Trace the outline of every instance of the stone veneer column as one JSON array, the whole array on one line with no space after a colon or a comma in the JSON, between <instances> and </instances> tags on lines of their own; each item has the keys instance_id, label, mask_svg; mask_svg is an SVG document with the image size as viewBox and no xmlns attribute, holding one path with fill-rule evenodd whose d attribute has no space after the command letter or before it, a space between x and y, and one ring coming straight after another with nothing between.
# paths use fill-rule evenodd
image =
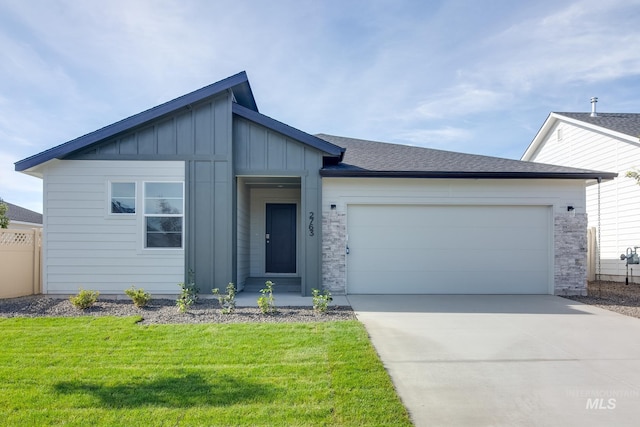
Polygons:
<instances>
[{"instance_id":1,"label":"stone veneer column","mask_svg":"<svg viewBox=\"0 0 640 427\"><path fill-rule=\"evenodd\" d=\"M322 223L323 236L322 249L322 278L323 288L334 294L339 295L345 294L346 288L346 213L335 210L331 210L327 212L323 212Z\"/></svg>"},{"instance_id":2,"label":"stone veneer column","mask_svg":"<svg viewBox=\"0 0 640 427\"><path fill-rule=\"evenodd\" d=\"M554 223L554 248L555 252L554 285L554 295L586 295L587 269L587 214L580 214L570 215L566 213L555 214Z\"/></svg>"}]
</instances>

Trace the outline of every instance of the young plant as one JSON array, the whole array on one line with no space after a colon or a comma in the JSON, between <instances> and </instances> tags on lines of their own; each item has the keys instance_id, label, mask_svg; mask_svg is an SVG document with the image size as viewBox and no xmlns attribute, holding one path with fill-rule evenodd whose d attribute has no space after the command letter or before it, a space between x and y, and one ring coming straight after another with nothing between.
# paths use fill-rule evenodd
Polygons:
<instances>
[{"instance_id":1,"label":"young plant","mask_svg":"<svg viewBox=\"0 0 640 427\"><path fill-rule=\"evenodd\" d=\"M236 304L235 298L236 294L235 284L230 282L226 288L227 294L221 294L218 288L213 289L213 293L218 299L219 303L222 308L222 314L231 314L235 310Z\"/></svg>"},{"instance_id":2,"label":"young plant","mask_svg":"<svg viewBox=\"0 0 640 427\"><path fill-rule=\"evenodd\" d=\"M78 294L70 297L71 303L76 307L82 310L84 310L94 305L97 300L99 295L99 291L94 291L86 290L79 288Z\"/></svg>"},{"instance_id":3,"label":"young plant","mask_svg":"<svg viewBox=\"0 0 640 427\"><path fill-rule=\"evenodd\" d=\"M332 301L331 293L327 290L324 290L324 292L314 288L312 290L312 294L313 308L316 312L323 313L327 311L329 303Z\"/></svg>"},{"instance_id":4,"label":"young plant","mask_svg":"<svg viewBox=\"0 0 640 427\"><path fill-rule=\"evenodd\" d=\"M182 313L186 312L192 305L198 301L198 295L199 289L196 285L194 281L194 277L193 271L189 271L189 279L187 284L183 283L178 284L181 288L181 292L176 302L176 306L178 307L178 311Z\"/></svg>"},{"instance_id":5,"label":"young plant","mask_svg":"<svg viewBox=\"0 0 640 427\"><path fill-rule=\"evenodd\" d=\"M139 308L145 307L151 299L150 293L146 292L141 288L137 289L133 286L129 289L125 290L125 294L131 298L135 306Z\"/></svg>"},{"instance_id":6,"label":"young plant","mask_svg":"<svg viewBox=\"0 0 640 427\"><path fill-rule=\"evenodd\" d=\"M273 287L276 285L270 281L265 281L265 288L260 290L261 295L257 301L258 306L263 314L271 314L276 312L275 299L273 296Z\"/></svg>"}]
</instances>

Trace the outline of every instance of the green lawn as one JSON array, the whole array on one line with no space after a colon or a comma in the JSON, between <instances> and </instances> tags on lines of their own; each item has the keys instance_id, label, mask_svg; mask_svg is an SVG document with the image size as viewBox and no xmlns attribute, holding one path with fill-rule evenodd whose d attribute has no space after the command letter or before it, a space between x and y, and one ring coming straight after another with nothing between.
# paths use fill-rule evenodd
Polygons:
<instances>
[{"instance_id":1,"label":"green lawn","mask_svg":"<svg viewBox=\"0 0 640 427\"><path fill-rule=\"evenodd\" d=\"M362 325L355 321L269 324L139 325L136 318L76 318L0 319L0 425L21 426L63 425L68 426L106 425L113 426L181 426L244 425L295 426L318 425L372 426L411 425L409 418L372 346Z\"/></svg>"}]
</instances>

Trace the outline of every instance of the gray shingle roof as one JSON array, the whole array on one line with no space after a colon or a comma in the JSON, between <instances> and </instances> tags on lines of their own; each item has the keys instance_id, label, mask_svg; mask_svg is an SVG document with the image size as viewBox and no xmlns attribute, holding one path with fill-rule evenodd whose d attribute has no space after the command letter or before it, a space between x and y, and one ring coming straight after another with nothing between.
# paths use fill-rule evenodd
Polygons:
<instances>
[{"instance_id":1,"label":"gray shingle roof","mask_svg":"<svg viewBox=\"0 0 640 427\"><path fill-rule=\"evenodd\" d=\"M318 137L346 149L343 161L337 164L327 165L320 171L322 176L382 176L445 178L556 178L579 179L613 179L617 174L524 161L410 146L320 134Z\"/></svg>"},{"instance_id":2,"label":"gray shingle roof","mask_svg":"<svg viewBox=\"0 0 640 427\"><path fill-rule=\"evenodd\" d=\"M43 215L39 213L30 210L10 203L5 201L4 203L8 206L8 210L7 215L11 221L19 222L23 222L37 224L43 224Z\"/></svg>"},{"instance_id":3,"label":"gray shingle roof","mask_svg":"<svg viewBox=\"0 0 640 427\"><path fill-rule=\"evenodd\" d=\"M590 113L560 112L556 112L556 114L577 120L634 137L640 137L640 114L636 113L597 113L597 117L591 117Z\"/></svg>"}]
</instances>

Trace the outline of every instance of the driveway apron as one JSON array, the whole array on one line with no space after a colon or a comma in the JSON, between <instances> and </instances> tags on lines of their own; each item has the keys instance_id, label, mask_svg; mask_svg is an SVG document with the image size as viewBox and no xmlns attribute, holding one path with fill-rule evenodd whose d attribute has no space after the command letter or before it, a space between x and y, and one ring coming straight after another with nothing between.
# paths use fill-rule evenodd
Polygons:
<instances>
[{"instance_id":1,"label":"driveway apron","mask_svg":"<svg viewBox=\"0 0 640 427\"><path fill-rule=\"evenodd\" d=\"M555 296L475 295L352 295L347 298L367 331L415 425L421 426L640 426L640 319L629 317Z\"/></svg>"}]
</instances>

